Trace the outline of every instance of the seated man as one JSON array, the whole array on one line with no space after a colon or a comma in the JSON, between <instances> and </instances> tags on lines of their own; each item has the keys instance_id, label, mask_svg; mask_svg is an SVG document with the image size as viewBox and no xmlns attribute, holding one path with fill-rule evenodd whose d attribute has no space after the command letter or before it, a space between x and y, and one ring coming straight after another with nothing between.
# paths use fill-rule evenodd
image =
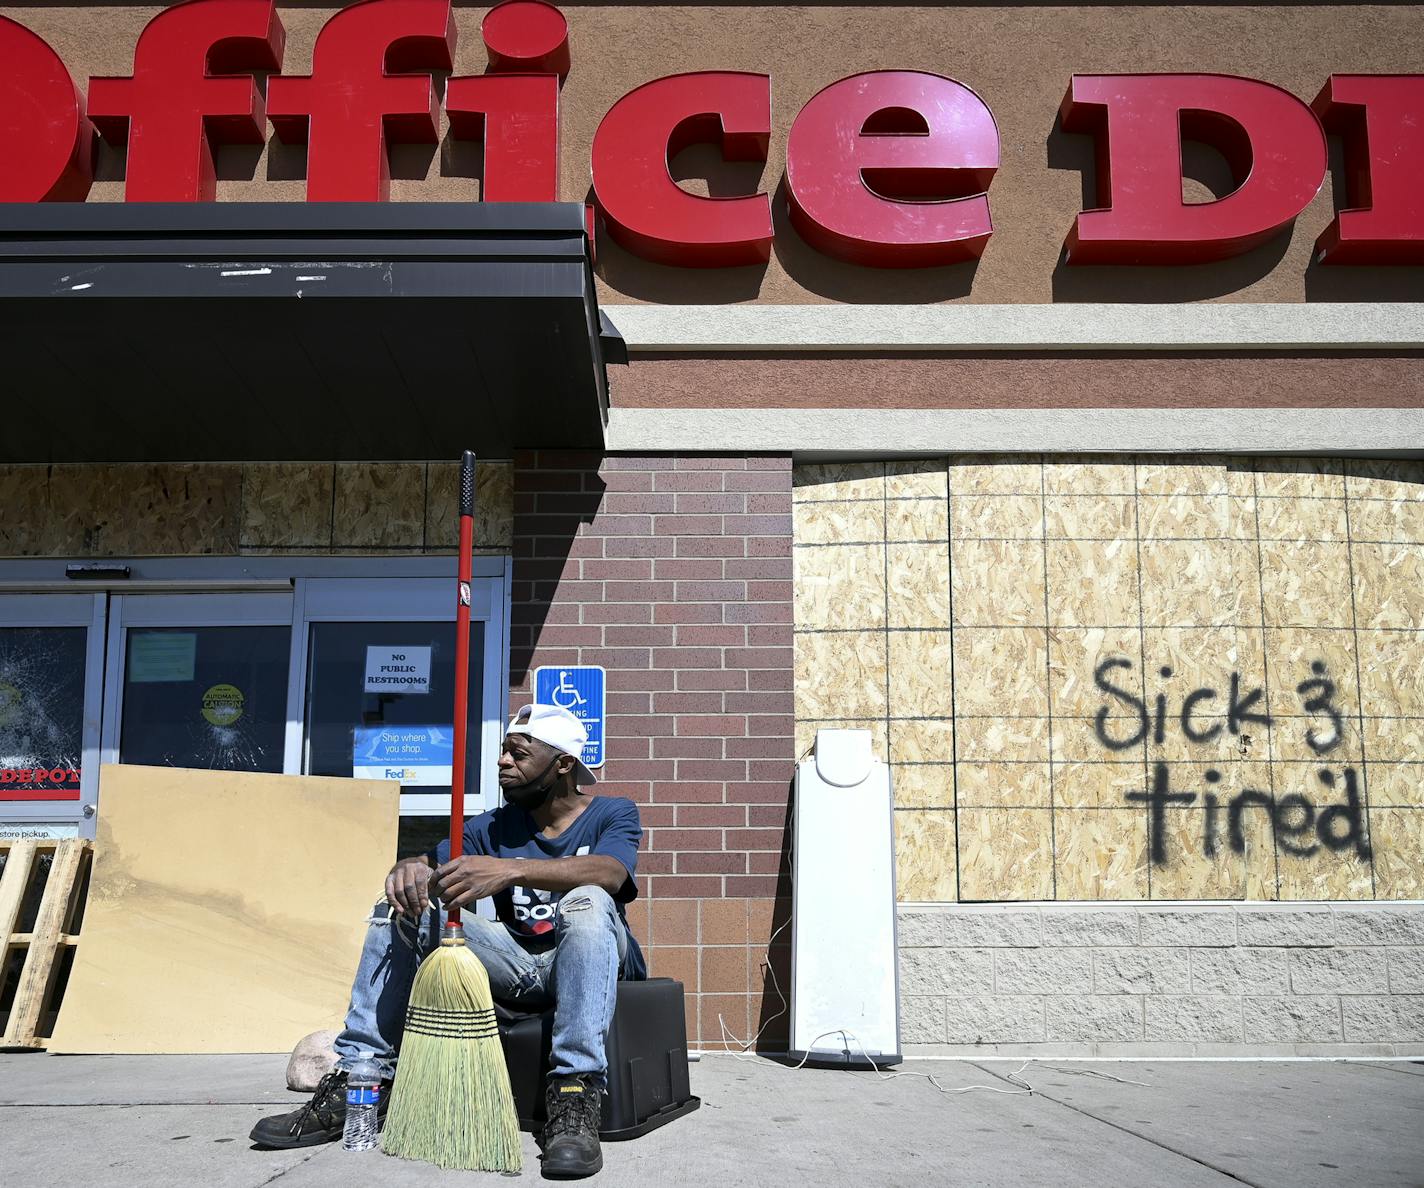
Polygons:
<instances>
[{"instance_id":1,"label":"seated man","mask_svg":"<svg viewBox=\"0 0 1424 1188\"><path fill-rule=\"evenodd\" d=\"M544 1175L565 1178L594 1174L603 1166L597 1133L606 1078L605 1040L616 1003L616 980L647 977L642 951L627 925L623 906L638 894L633 878L641 830L637 806L626 798L581 795L578 786L597 782L579 758L587 731L570 712L551 705L524 706L510 723L497 765L504 804L465 822L463 857L450 862L448 840L428 854L398 861L386 880L386 901L375 910L359 964L345 1026L335 1045L339 1060L306 1107L264 1119L250 1133L260 1146L287 1148L318 1144L339 1138L344 1124L346 1071L368 1052L392 1079L417 961L437 945L444 913L426 910L436 898L444 908L460 906L467 942L486 968L495 998L532 1011L555 1007L545 1129ZM498 923L474 915L475 900L492 896Z\"/></svg>"}]
</instances>

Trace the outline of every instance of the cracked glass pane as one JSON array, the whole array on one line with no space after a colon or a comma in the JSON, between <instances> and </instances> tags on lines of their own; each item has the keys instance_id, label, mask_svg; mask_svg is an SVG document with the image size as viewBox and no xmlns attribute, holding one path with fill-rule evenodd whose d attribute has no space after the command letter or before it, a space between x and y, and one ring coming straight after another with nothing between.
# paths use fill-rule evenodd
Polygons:
<instances>
[{"instance_id":1,"label":"cracked glass pane","mask_svg":"<svg viewBox=\"0 0 1424 1188\"><path fill-rule=\"evenodd\" d=\"M128 630L119 761L124 763L206 769L281 772L283 763L290 639L290 628L283 626L232 626L228 627L132 628Z\"/></svg>"},{"instance_id":2,"label":"cracked glass pane","mask_svg":"<svg viewBox=\"0 0 1424 1188\"><path fill-rule=\"evenodd\" d=\"M78 800L82 748L87 628L81 627L0 628L0 801Z\"/></svg>"}]
</instances>

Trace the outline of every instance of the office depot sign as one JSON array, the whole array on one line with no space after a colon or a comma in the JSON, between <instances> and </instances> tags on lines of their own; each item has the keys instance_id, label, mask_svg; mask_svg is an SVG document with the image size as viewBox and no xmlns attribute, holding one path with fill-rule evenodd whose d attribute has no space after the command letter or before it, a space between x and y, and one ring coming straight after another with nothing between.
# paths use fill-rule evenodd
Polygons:
<instances>
[{"instance_id":1,"label":"office depot sign","mask_svg":"<svg viewBox=\"0 0 1424 1188\"><path fill-rule=\"evenodd\" d=\"M283 74L285 31L272 0L188 0L153 17L137 41L130 75L75 81L53 48L23 25L0 17L0 201L83 201L91 188L94 135L127 149L125 196L128 201L209 201L216 196L215 152L225 144L264 144L270 127L283 142L306 144L306 197L312 201L374 201L388 197L391 145L438 142L443 105L452 138L481 144L485 201L550 201L558 199L561 83L572 67L567 24L559 10L538 0L510 0L490 10L479 29L489 60L484 74L434 80L452 69L457 30L448 0L364 0L332 15L316 37L310 75ZM1098 204L1064 226L1067 264L1196 263L1238 256L1287 229L1319 192L1327 172L1327 132L1340 136L1346 168L1339 212L1316 240L1324 264L1424 264L1424 75L1330 75L1311 104L1268 82L1217 73L1072 75L1059 114L1063 130L1095 139ZM990 191L1000 158L1000 131L988 106L966 83L925 71L881 70L829 81L790 120L784 169L790 224L819 253L858 264L891 268L939 266L978 257L993 234ZM710 70L657 78L634 88L610 107L594 134L590 161L596 201L611 237L638 256L676 266L719 267L767 262L773 237L772 195L765 191L725 197L696 196L673 181L668 161L689 144L714 143L727 160L765 160L772 135L771 80L762 73ZM1237 185L1217 201L1183 202L1181 142L1203 141L1225 156Z\"/></svg>"}]
</instances>

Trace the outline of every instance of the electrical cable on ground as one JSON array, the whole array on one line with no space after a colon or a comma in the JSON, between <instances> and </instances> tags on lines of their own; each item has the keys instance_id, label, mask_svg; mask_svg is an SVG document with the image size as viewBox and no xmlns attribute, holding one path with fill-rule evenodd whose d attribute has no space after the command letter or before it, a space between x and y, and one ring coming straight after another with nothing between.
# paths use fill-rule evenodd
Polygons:
<instances>
[{"instance_id":1,"label":"electrical cable on ground","mask_svg":"<svg viewBox=\"0 0 1424 1188\"><path fill-rule=\"evenodd\" d=\"M859 1037L846 1029L833 1029L812 1038L800 1062L790 1067L792 1071L801 1069L811 1057L811 1049L820 1039L835 1035L841 1036L843 1044L853 1039L861 1055L879 1080L891 1080L900 1077L917 1077L925 1079L941 1094L961 1093L979 1090L1011 1095L1034 1095L1035 1089L1020 1075L1035 1059L1025 1059L1018 1069L1004 1075L1004 1079L1021 1088L1005 1089L997 1086L977 1085L946 1087L932 1074L906 1070L885 1071L870 1056ZM722 1014L717 1013L724 1046L739 1048L731 1054L738 1060L758 1062L758 1058L751 1050L769 1025L788 1011L789 1003L782 991L770 958L771 945L792 921L788 920L773 932L767 943L767 954L763 965L781 1002L780 1010L766 1019L749 1039L743 1040L729 1029ZM1044 1064L1047 1069L1067 1074L1092 1076L1124 1084L1148 1087L1147 1083L1128 1079L1090 1069L1078 1069ZM813 745L807 747L797 759L797 765L815 750ZM794 835L788 848L788 863L794 853Z\"/></svg>"},{"instance_id":2,"label":"electrical cable on ground","mask_svg":"<svg viewBox=\"0 0 1424 1188\"><path fill-rule=\"evenodd\" d=\"M841 1035L843 1043L852 1039L878 1080L886 1081L904 1077L916 1077L928 1080L937 1091L943 1094L959 1093L979 1090L1011 1095L1033 1095L1034 1089L1018 1075L1033 1061L1027 1060L1015 1071L1006 1075L1005 1079L1022 1088L1006 1089L998 1086L976 1085L946 1088L934 1074L904 1070L888 1071L881 1069L869 1055L859 1037L846 1029L833 1029L813 1038L799 1063L789 1067L793 1071L802 1068L811 1057L811 1049L817 1041L828 1036ZM770 1024L790 1009L769 957L763 962L781 1003L781 1009L765 1021L755 1034L745 1041L731 1032L719 1011L718 1018L724 1044L733 1043L741 1050L732 1053L736 1059L757 1062L758 1058L750 1051ZM775 930L768 941L768 949L782 931L787 927L788 921Z\"/></svg>"}]
</instances>

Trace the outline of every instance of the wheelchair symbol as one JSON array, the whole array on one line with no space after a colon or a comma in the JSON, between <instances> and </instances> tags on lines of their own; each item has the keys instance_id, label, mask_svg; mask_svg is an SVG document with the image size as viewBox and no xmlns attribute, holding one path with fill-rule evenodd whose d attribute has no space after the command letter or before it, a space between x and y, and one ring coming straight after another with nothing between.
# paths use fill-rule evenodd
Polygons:
<instances>
[{"instance_id":1,"label":"wheelchair symbol","mask_svg":"<svg viewBox=\"0 0 1424 1188\"><path fill-rule=\"evenodd\" d=\"M587 703L587 699L581 695L575 687L568 683L568 670L560 670L560 683L551 693L551 699L556 706L571 711L577 707Z\"/></svg>"}]
</instances>

